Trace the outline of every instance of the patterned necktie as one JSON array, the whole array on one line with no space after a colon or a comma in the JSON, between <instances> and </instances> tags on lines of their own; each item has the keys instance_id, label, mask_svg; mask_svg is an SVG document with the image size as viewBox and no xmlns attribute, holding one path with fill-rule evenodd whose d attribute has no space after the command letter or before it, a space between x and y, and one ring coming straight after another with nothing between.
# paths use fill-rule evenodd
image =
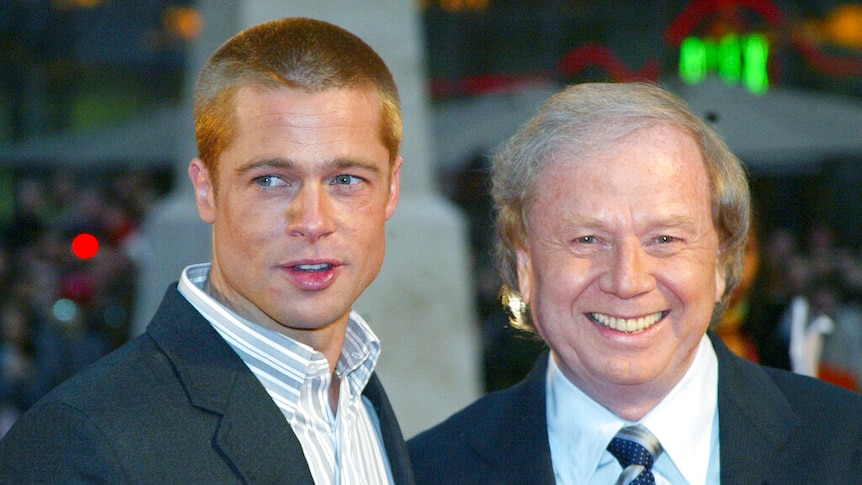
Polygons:
<instances>
[{"instance_id":1,"label":"patterned necktie","mask_svg":"<svg viewBox=\"0 0 862 485\"><path fill-rule=\"evenodd\" d=\"M651 470L653 464L662 451L662 447L656 438L641 425L622 428L611 441L607 448L610 453L614 455L624 469L618 480L616 485L655 485L655 478Z\"/></svg>"}]
</instances>

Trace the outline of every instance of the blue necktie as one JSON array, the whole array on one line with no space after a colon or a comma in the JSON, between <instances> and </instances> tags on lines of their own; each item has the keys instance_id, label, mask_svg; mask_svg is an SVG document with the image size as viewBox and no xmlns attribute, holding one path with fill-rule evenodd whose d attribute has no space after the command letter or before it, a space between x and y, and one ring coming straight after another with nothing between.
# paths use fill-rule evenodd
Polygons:
<instances>
[{"instance_id":1,"label":"blue necktie","mask_svg":"<svg viewBox=\"0 0 862 485\"><path fill-rule=\"evenodd\" d=\"M660 443L648 430L639 425L622 428L611 441L607 448L610 453L614 455L624 469L618 480L616 485L655 485L655 478L651 470L653 464L662 450Z\"/></svg>"}]
</instances>

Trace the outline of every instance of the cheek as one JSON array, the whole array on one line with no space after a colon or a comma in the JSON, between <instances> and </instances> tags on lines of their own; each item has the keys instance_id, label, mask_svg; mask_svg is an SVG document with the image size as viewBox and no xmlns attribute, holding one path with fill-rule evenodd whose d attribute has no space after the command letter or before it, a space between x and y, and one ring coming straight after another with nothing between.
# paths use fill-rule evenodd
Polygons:
<instances>
[{"instance_id":1,"label":"cheek","mask_svg":"<svg viewBox=\"0 0 862 485\"><path fill-rule=\"evenodd\" d=\"M671 292L686 307L692 310L702 311L712 313L715 304L722 298L725 286L724 282L723 271L711 261L690 261L686 263L680 260L679 264L666 265L666 270L662 273L660 284Z\"/></svg>"},{"instance_id":2,"label":"cheek","mask_svg":"<svg viewBox=\"0 0 862 485\"><path fill-rule=\"evenodd\" d=\"M341 235L345 241L354 241L356 246L364 245L368 248L365 252L376 257L380 257L385 252L386 234L382 220L381 222L373 226L365 225L361 227L355 227L352 229L344 228Z\"/></svg>"},{"instance_id":3,"label":"cheek","mask_svg":"<svg viewBox=\"0 0 862 485\"><path fill-rule=\"evenodd\" d=\"M547 322L569 321L573 319L578 312L578 308L588 299L591 286L585 275L585 269L572 264L566 264L564 259L560 258L553 261L545 261L540 268L535 268L530 284L531 300L536 322Z\"/></svg>"},{"instance_id":4,"label":"cheek","mask_svg":"<svg viewBox=\"0 0 862 485\"><path fill-rule=\"evenodd\" d=\"M238 247L239 251L255 254L264 250L263 242L277 238L285 233L285 219L283 210L258 203L251 204L235 199L229 202L221 204L215 226L221 237Z\"/></svg>"},{"instance_id":5,"label":"cheek","mask_svg":"<svg viewBox=\"0 0 862 485\"><path fill-rule=\"evenodd\" d=\"M711 307L720 301L726 287L726 280L723 266L717 257L711 257L712 251L703 251L705 253L686 261L682 260L675 264L668 266L669 270L667 280L672 281L677 290L688 295L688 300L702 300Z\"/></svg>"}]
</instances>

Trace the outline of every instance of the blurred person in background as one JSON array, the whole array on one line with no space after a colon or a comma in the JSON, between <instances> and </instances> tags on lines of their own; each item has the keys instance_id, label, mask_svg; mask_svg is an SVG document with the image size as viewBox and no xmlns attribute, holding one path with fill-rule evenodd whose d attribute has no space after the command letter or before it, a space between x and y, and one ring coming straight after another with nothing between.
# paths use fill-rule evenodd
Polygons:
<instances>
[{"instance_id":1,"label":"blurred person in background","mask_svg":"<svg viewBox=\"0 0 862 485\"><path fill-rule=\"evenodd\" d=\"M862 313L859 302L851 297L843 272L832 269L817 272L812 276L805 291L792 299L782 316L778 330L784 349L787 353L792 371L801 374L816 377L857 392L862 389Z\"/></svg>"},{"instance_id":2,"label":"blurred person in background","mask_svg":"<svg viewBox=\"0 0 862 485\"><path fill-rule=\"evenodd\" d=\"M509 389L489 394L408 443L418 484L546 484L671 483L706 484L797 483L858 484L858 464L862 454L862 396L815 379L757 365L732 353L712 330L740 281L750 217L750 196L744 168L721 139L679 99L655 85L638 83L573 85L549 100L495 156L492 175L503 278L510 288L504 299L517 323L534 329L551 347L522 382Z\"/></svg>"},{"instance_id":3,"label":"blurred person in background","mask_svg":"<svg viewBox=\"0 0 862 485\"><path fill-rule=\"evenodd\" d=\"M29 311L20 300L6 297L0 304L0 439L14 422L32 403L35 391L33 384L33 376L35 372L35 352Z\"/></svg>"},{"instance_id":4,"label":"blurred person in background","mask_svg":"<svg viewBox=\"0 0 862 485\"><path fill-rule=\"evenodd\" d=\"M3 291L0 313L23 324L13 335L26 335L27 372L6 373L7 377L15 375L18 381L14 389L26 389L26 397L7 409L16 411L3 413L5 430L21 413L51 389L128 340L129 316L133 298L136 267L129 255L128 244L144 211L132 212L124 201L132 197L151 200L158 194L152 182L153 175L147 171L132 170L125 173L111 173L101 177L90 177L85 185L81 185L76 174L65 172L48 177L50 190L33 174L24 174L15 178L15 200L13 216L0 226L0 287ZM88 258L80 258L71 250L71 241L81 232L92 232L100 243L96 254ZM23 362L20 356L25 354L11 350L7 354L7 362ZM19 339L9 337L4 343L11 349L10 341ZM124 180L138 180L132 188ZM74 210L83 206L90 207L87 211ZM6 369L25 368L11 365Z\"/></svg>"},{"instance_id":5,"label":"blurred person in background","mask_svg":"<svg viewBox=\"0 0 862 485\"><path fill-rule=\"evenodd\" d=\"M202 70L195 88L195 121L199 155L188 169L200 217L213 228L212 263L186 267L177 284L171 285L145 333L55 389L20 418L0 443L0 482L103 483L275 483L409 484L413 482L406 446L389 401L374 371L380 350L379 340L351 305L378 274L385 251L385 222L393 215L399 199L402 131L400 101L392 75L380 57L358 37L334 25L309 19L291 18L262 23L232 37L213 54Z\"/></svg>"},{"instance_id":6,"label":"blurred person in background","mask_svg":"<svg viewBox=\"0 0 862 485\"><path fill-rule=\"evenodd\" d=\"M850 250L835 243L831 228L818 222L808 230L807 246L799 248L794 234L783 228L773 229L763 259L764 263L750 296L748 328L757 344L760 361L765 365L819 378L858 392L862 383L862 299L861 284L862 266L858 257Z\"/></svg>"}]
</instances>

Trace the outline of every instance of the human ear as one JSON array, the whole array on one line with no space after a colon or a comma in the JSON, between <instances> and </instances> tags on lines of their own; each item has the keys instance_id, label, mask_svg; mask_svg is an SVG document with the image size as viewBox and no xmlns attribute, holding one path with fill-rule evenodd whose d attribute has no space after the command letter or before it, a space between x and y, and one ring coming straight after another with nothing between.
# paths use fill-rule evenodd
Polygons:
<instances>
[{"instance_id":1,"label":"human ear","mask_svg":"<svg viewBox=\"0 0 862 485\"><path fill-rule=\"evenodd\" d=\"M721 252L718 252L715 273L715 302L719 303L723 298L727 283L726 278L726 266L724 263Z\"/></svg>"},{"instance_id":2,"label":"human ear","mask_svg":"<svg viewBox=\"0 0 862 485\"><path fill-rule=\"evenodd\" d=\"M529 253L528 249L522 247L516 250L517 265L518 289L524 304L529 304L532 299L533 273L531 257Z\"/></svg>"},{"instance_id":3,"label":"human ear","mask_svg":"<svg viewBox=\"0 0 862 485\"><path fill-rule=\"evenodd\" d=\"M214 223L215 217L215 206L214 189L209 172L204 164L199 158L195 158L189 163L188 174L194 188L195 199L199 214L202 220L210 224Z\"/></svg>"},{"instance_id":4,"label":"human ear","mask_svg":"<svg viewBox=\"0 0 862 485\"><path fill-rule=\"evenodd\" d=\"M394 162L390 175L389 190L385 215L387 221L395 212L400 196L400 170L403 162L401 157L399 155Z\"/></svg>"}]
</instances>

